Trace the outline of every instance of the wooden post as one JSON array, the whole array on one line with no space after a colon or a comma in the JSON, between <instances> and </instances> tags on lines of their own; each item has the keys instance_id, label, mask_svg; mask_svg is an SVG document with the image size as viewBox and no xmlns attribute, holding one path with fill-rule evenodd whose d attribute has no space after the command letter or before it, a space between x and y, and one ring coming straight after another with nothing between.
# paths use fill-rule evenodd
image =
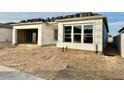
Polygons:
<instances>
[{"instance_id":1,"label":"wooden post","mask_svg":"<svg viewBox=\"0 0 124 93\"><path fill-rule=\"evenodd\" d=\"M98 45L96 43L96 54L98 54Z\"/></svg>"},{"instance_id":2,"label":"wooden post","mask_svg":"<svg viewBox=\"0 0 124 93\"><path fill-rule=\"evenodd\" d=\"M64 47L62 47L62 52L64 52Z\"/></svg>"},{"instance_id":3,"label":"wooden post","mask_svg":"<svg viewBox=\"0 0 124 93\"><path fill-rule=\"evenodd\" d=\"M66 52L68 50L68 46L66 46Z\"/></svg>"}]
</instances>

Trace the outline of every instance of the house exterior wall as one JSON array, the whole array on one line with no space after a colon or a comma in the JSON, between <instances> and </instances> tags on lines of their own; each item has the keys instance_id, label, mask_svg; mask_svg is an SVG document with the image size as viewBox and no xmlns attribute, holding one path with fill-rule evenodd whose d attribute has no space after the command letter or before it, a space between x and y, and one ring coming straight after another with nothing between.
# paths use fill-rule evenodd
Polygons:
<instances>
[{"instance_id":1,"label":"house exterior wall","mask_svg":"<svg viewBox=\"0 0 124 93\"><path fill-rule=\"evenodd\" d=\"M54 36L54 32L57 28L57 25L47 24L43 24L42 35L42 44L45 45L52 44L56 44L57 40L55 40Z\"/></svg>"},{"instance_id":2,"label":"house exterior wall","mask_svg":"<svg viewBox=\"0 0 124 93\"><path fill-rule=\"evenodd\" d=\"M105 24L103 24L103 44L104 42L103 48L107 48L106 47L108 43L108 32L106 28Z\"/></svg>"},{"instance_id":3,"label":"house exterior wall","mask_svg":"<svg viewBox=\"0 0 124 93\"><path fill-rule=\"evenodd\" d=\"M0 42L11 42L12 40L12 29L8 28L0 28Z\"/></svg>"},{"instance_id":4,"label":"house exterior wall","mask_svg":"<svg viewBox=\"0 0 124 93\"><path fill-rule=\"evenodd\" d=\"M120 51L121 47L120 43L121 45L121 41L120 34L113 37L113 43L116 48Z\"/></svg>"},{"instance_id":5,"label":"house exterior wall","mask_svg":"<svg viewBox=\"0 0 124 93\"><path fill-rule=\"evenodd\" d=\"M39 46L44 45L52 44L56 44L56 42L58 41L54 40L54 30L57 29L57 25L47 24L43 24L45 23L41 24L29 25L24 25L14 26L13 29L13 38L12 42L13 44L17 44L17 31L20 29L35 29L33 28L38 29L38 42L37 43Z\"/></svg>"},{"instance_id":6,"label":"house exterior wall","mask_svg":"<svg viewBox=\"0 0 124 93\"><path fill-rule=\"evenodd\" d=\"M120 52L122 57L124 57L124 33L121 33L120 38L120 44L121 42L120 47L120 51L122 52Z\"/></svg>"},{"instance_id":7,"label":"house exterior wall","mask_svg":"<svg viewBox=\"0 0 124 93\"><path fill-rule=\"evenodd\" d=\"M116 46L120 53L121 57L123 57L124 59L124 33L123 32L119 32L121 33L113 38L114 44Z\"/></svg>"},{"instance_id":8,"label":"house exterior wall","mask_svg":"<svg viewBox=\"0 0 124 93\"><path fill-rule=\"evenodd\" d=\"M85 50L96 51L102 52L103 50L103 28L104 30L103 25L103 19L95 19L97 20L92 20L80 21L66 22L62 22L58 23L58 38L57 47L65 47L67 46L68 48L77 49ZM93 42L94 43L90 44L83 43L83 32L82 30L81 36L82 38L82 42L80 43L75 43L71 42L67 43L68 42L63 42L63 29L64 25L78 25L76 24L81 24L82 26L88 24L92 24L93 26Z\"/></svg>"}]
</instances>

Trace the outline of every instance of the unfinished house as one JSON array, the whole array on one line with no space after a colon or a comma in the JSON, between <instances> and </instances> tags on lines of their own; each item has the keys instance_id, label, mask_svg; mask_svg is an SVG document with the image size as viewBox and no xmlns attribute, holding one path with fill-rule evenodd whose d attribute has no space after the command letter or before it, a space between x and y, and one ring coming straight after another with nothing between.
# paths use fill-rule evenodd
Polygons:
<instances>
[{"instance_id":1,"label":"unfinished house","mask_svg":"<svg viewBox=\"0 0 124 93\"><path fill-rule=\"evenodd\" d=\"M121 57L124 57L124 27L119 30L119 34L114 37L114 43L118 50L119 50Z\"/></svg>"},{"instance_id":2,"label":"unfinished house","mask_svg":"<svg viewBox=\"0 0 124 93\"><path fill-rule=\"evenodd\" d=\"M11 26L8 24L2 24L1 22L0 27L0 42L5 43L13 41L12 40L12 26Z\"/></svg>"},{"instance_id":3,"label":"unfinished house","mask_svg":"<svg viewBox=\"0 0 124 93\"><path fill-rule=\"evenodd\" d=\"M44 19L38 19L33 20L33 19L25 21L26 20L24 20L19 23L13 25L13 44L36 44L40 46L42 45L55 44L56 44L57 47L65 47L73 49L77 49L93 51L103 52L103 51L107 44L108 40L108 34L109 30L108 29L108 25L107 18L104 16L94 13L79 13L72 15L62 16ZM38 20L38 22L36 21Z\"/></svg>"}]
</instances>

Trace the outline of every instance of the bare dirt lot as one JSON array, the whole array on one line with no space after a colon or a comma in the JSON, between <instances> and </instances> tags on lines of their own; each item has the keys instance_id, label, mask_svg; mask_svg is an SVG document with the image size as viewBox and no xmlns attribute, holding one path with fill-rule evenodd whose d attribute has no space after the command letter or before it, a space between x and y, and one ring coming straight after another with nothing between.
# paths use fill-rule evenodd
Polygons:
<instances>
[{"instance_id":1,"label":"bare dirt lot","mask_svg":"<svg viewBox=\"0 0 124 93\"><path fill-rule=\"evenodd\" d=\"M78 50L73 50L69 49L68 51L62 52L62 49L54 47L55 46L48 46L33 48L24 48L20 47L12 48L8 45L0 44L0 65L2 65L20 70L20 71L32 74L39 77L46 79L50 79L54 80L59 79L80 80L104 80L113 80L120 79L118 80L124 79L124 59L119 56L108 56L97 54L93 52L84 51Z\"/></svg>"}]
</instances>

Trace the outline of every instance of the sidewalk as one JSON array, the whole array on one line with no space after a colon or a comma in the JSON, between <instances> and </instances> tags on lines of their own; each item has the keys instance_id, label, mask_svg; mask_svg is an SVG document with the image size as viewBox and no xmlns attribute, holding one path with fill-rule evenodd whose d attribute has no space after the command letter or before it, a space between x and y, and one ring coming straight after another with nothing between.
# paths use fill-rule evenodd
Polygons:
<instances>
[{"instance_id":1,"label":"sidewalk","mask_svg":"<svg viewBox=\"0 0 124 93\"><path fill-rule=\"evenodd\" d=\"M44 80L41 78L39 78L35 76L25 73L12 69L8 67L5 67L0 65L0 80Z\"/></svg>"}]
</instances>

